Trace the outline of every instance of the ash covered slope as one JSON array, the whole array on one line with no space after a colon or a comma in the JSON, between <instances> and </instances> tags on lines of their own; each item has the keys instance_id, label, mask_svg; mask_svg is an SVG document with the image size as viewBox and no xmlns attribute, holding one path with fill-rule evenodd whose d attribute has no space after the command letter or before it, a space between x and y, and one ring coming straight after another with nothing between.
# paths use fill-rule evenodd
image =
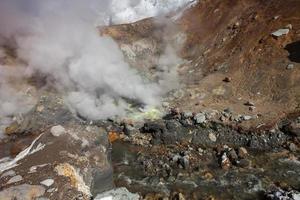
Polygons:
<instances>
[{"instance_id":1,"label":"ash covered slope","mask_svg":"<svg viewBox=\"0 0 300 200\"><path fill-rule=\"evenodd\" d=\"M201 1L195 6L185 11L183 16L175 21L179 28L175 32L185 34L186 40L181 53L182 57L189 61L191 65L184 65L179 70L181 81L186 84L185 88L177 92L174 97L169 98L176 106L184 110L199 111L212 109L221 110L228 108L236 113L236 117L246 116L252 119L243 123L246 127L266 125L272 126L276 120L289 114L299 111L300 79L299 55L300 25L299 19L300 2L295 0L279 1L241 0L243 1L216 0L212 1ZM159 45L159 38L152 34L163 28L155 25L153 18L138 22L133 25L124 25L107 28L104 32L112 37L122 45L129 45L134 46L132 39L137 40L147 39L152 43L156 41ZM271 34L278 30L288 33L283 35ZM251 106L243 105L250 101Z\"/></svg>"}]
</instances>

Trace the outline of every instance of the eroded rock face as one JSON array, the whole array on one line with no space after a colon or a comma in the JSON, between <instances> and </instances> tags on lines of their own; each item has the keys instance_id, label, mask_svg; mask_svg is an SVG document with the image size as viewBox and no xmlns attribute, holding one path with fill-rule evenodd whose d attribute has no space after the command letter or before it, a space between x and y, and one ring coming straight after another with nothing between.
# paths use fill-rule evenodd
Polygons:
<instances>
[{"instance_id":1,"label":"eroded rock face","mask_svg":"<svg viewBox=\"0 0 300 200\"><path fill-rule=\"evenodd\" d=\"M74 198L88 199L96 193L101 192L112 188L112 171L110 161L110 146L105 129L96 126L87 122L80 121L70 113L63 103L61 98L52 93L48 93L42 97L38 107L44 106L44 110L36 109L24 116L24 120L15 126L14 135L17 140L21 140L25 130L27 138L32 138L24 148L15 157L0 161L0 187L3 188L0 194L0 199L25 199L25 200L43 196L44 198L55 199L76 199ZM9 137L6 142L9 143Z\"/></svg>"}]
</instances>

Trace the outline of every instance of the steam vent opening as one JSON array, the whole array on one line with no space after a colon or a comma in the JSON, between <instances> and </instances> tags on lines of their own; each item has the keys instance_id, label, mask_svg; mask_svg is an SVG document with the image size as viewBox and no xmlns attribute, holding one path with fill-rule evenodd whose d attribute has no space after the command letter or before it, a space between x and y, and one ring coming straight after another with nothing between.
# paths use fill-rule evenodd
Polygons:
<instances>
[{"instance_id":1,"label":"steam vent opening","mask_svg":"<svg viewBox=\"0 0 300 200\"><path fill-rule=\"evenodd\" d=\"M247 200L251 199L268 200L300 200L300 11L300 1L294 0L210 0L42 0L0 0L0 200L174 200Z\"/></svg>"}]
</instances>

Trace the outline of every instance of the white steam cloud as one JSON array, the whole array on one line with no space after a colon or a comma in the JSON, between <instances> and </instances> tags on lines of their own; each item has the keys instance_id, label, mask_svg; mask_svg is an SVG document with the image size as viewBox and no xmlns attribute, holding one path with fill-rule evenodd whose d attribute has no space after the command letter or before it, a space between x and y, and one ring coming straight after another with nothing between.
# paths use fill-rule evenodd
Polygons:
<instances>
[{"instance_id":1,"label":"white steam cloud","mask_svg":"<svg viewBox=\"0 0 300 200\"><path fill-rule=\"evenodd\" d=\"M19 63L24 63L19 67L10 67L0 63L0 111L1 122L5 117L28 111L31 107L22 103L24 93L18 94L11 85L11 79L17 80L31 75L37 72L52 78L57 89L65 93L67 101L73 110L90 119L101 119L117 115L121 116L125 114L128 104L124 99L130 99L148 105L157 105L160 101L160 97L167 83L163 80L158 83L150 82L140 76L138 72L127 64L123 59L123 55L118 46L110 37L100 37L96 27L100 25L106 25L110 23L125 23L167 12L187 4L190 0L165 1L141 0L115 0L111 1L83 0L1 0L0 5L0 46L9 45L16 49L16 53ZM0 60L5 56L5 52L0 47ZM169 58L162 58L162 64ZM172 51L167 49L168 53Z\"/></svg>"}]
</instances>

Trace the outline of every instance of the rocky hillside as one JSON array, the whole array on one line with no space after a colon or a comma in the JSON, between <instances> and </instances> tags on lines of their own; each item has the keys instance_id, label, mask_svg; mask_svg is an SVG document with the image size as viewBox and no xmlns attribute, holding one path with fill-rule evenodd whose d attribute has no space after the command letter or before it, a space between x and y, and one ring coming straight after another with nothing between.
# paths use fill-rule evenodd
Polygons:
<instances>
[{"instance_id":1,"label":"rocky hillside","mask_svg":"<svg viewBox=\"0 0 300 200\"><path fill-rule=\"evenodd\" d=\"M229 108L237 115L245 115L253 117L251 122L244 122L243 126L250 127L269 127L274 125L278 119L288 116L299 111L300 74L299 70L299 49L300 31L299 12L300 6L299 1L264 1L254 0L232 1L219 1L202 1L192 8L185 11L183 15L174 22L165 24L154 19L148 19L132 24L115 26L106 28L103 32L111 36L119 43L121 48L129 46L132 51L147 52L143 55L135 59L136 65L141 66L140 61L149 60L149 53L154 56L159 53L159 49L164 49L161 45L162 35L169 35L168 40L185 40L180 51L181 56L188 61L188 64L182 65L179 70L181 80L184 85L174 100L173 105L183 110L198 111L209 109L223 110Z\"/></svg>"}]
</instances>

